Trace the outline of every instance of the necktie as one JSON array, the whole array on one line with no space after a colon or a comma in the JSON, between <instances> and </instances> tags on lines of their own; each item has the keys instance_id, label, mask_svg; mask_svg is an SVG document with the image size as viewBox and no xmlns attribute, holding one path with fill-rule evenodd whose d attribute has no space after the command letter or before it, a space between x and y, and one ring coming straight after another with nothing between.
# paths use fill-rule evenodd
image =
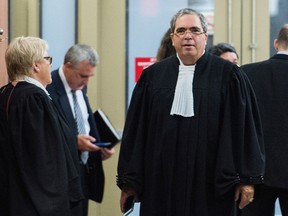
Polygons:
<instances>
[{"instance_id":1,"label":"necktie","mask_svg":"<svg viewBox=\"0 0 288 216\"><path fill-rule=\"evenodd\" d=\"M77 98L76 92L73 89L72 91L73 103L74 107L75 121L77 125L78 134L86 134L85 125L84 126L84 121L80 106L79 105ZM82 151L81 154L81 159L84 164L86 164L88 159L88 151Z\"/></svg>"}]
</instances>

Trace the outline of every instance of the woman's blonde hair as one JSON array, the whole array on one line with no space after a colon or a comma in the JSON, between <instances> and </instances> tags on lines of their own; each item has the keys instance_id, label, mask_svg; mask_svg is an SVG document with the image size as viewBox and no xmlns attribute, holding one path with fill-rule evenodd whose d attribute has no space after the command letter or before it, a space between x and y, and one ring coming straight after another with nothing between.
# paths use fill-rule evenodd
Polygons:
<instances>
[{"instance_id":1,"label":"woman's blonde hair","mask_svg":"<svg viewBox=\"0 0 288 216\"><path fill-rule=\"evenodd\" d=\"M30 37L32 36L25 37L21 36L14 39L12 41L9 45L6 51L5 57L7 70L10 82L20 78L24 76L31 76L33 69L33 65L35 62L43 60L45 53L48 49L48 45L46 41L37 37Z\"/></svg>"}]
</instances>

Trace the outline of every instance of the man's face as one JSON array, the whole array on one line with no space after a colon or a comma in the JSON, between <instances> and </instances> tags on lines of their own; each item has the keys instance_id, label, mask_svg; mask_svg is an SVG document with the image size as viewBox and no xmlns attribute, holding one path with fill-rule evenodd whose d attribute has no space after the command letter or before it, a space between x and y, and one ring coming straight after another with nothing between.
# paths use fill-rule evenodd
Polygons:
<instances>
[{"instance_id":1,"label":"man's face","mask_svg":"<svg viewBox=\"0 0 288 216\"><path fill-rule=\"evenodd\" d=\"M180 17L176 20L175 27L173 34L171 34L171 39L176 50L182 62L187 65L195 64L197 60L201 57L204 52L207 40L207 34L203 31L200 20L198 16L193 14L185 15Z\"/></svg>"},{"instance_id":2,"label":"man's face","mask_svg":"<svg viewBox=\"0 0 288 216\"><path fill-rule=\"evenodd\" d=\"M77 65L76 66L72 66L69 62L64 65L66 73L65 71L65 73L66 79L69 85L72 90L81 90L84 86L88 84L89 80L90 77L94 76L96 68L96 66L94 66L90 65L88 61L84 60Z\"/></svg>"}]
</instances>

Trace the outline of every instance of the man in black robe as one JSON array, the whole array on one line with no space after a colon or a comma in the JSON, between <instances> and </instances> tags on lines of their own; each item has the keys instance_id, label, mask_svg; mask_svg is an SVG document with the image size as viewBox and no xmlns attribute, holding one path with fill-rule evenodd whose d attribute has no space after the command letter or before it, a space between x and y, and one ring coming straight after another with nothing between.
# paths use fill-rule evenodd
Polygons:
<instances>
[{"instance_id":1,"label":"man in black robe","mask_svg":"<svg viewBox=\"0 0 288 216\"><path fill-rule=\"evenodd\" d=\"M242 212L244 216L274 216L275 212L275 202L278 197L282 215L288 215L288 174L285 168L288 163L288 159L287 155L288 149L288 99L287 95L288 91L288 37L288 23L281 28L278 37L274 42L274 46L277 51L277 54L273 55L270 59L260 62L249 64L242 66L243 69L247 74L255 91L259 107L263 127L265 150L266 156L265 179L264 185L260 186L256 191L255 202Z\"/></svg>"},{"instance_id":2,"label":"man in black robe","mask_svg":"<svg viewBox=\"0 0 288 216\"><path fill-rule=\"evenodd\" d=\"M205 52L205 47L207 39L207 23L203 15L191 9L182 9L171 19L171 38L177 54L152 65L144 70L134 90L130 104L124 129L118 165L117 185L122 189L120 204L123 212L126 200L130 196L134 196L134 201L141 201L140 216L213 216L225 216L236 215L238 208L243 208L254 200L254 185L263 182L264 163L262 131L255 97L247 78L237 65Z\"/></svg>"}]
</instances>

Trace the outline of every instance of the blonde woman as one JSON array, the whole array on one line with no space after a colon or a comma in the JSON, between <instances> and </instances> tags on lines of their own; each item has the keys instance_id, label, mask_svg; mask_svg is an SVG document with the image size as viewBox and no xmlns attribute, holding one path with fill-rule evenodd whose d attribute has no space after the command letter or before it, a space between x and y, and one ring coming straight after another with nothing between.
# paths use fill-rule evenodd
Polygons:
<instances>
[{"instance_id":1,"label":"blonde woman","mask_svg":"<svg viewBox=\"0 0 288 216\"><path fill-rule=\"evenodd\" d=\"M18 215L25 216L64 216L77 215L78 203L82 198L82 193L79 182L78 174L79 170L77 161L76 136L70 133L69 128L57 113L52 101L48 93L45 88L47 84L51 83L51 77L50 73L52 58L48 53L48 46L47 42L39 38L33 37L18 37L11 42L6 52L5 56L7 69L10 82L5 86L0 89L0 164L1 174L0 179L1 187L1 194L0 211L2 216L14 216Z\"/></svg>"}]
</instances>

